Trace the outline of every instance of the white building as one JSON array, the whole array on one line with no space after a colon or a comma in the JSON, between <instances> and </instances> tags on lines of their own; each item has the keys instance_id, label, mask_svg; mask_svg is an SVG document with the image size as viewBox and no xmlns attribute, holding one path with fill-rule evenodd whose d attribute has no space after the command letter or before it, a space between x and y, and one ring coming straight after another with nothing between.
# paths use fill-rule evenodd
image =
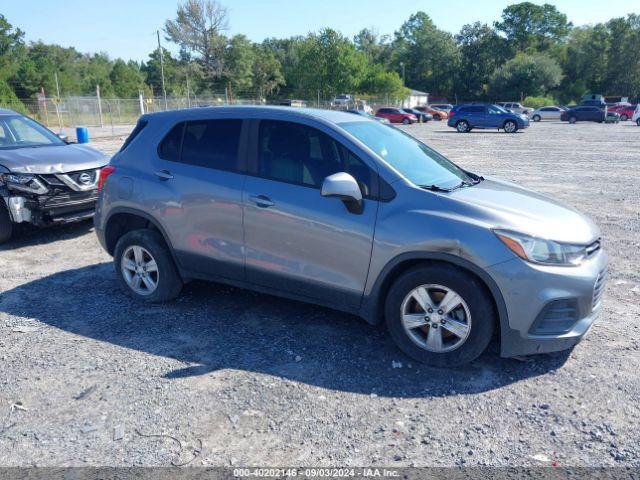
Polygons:
<instances>
[{"instance_id":1,"label":"white building","mask_svg":"<svg viewBox=\"0 0 640 480\"><path fill-rule=\"evenodd\" d=\"M413 108L417 106L427 105L428 103L429 93L427 93L416 90L411 89L408 95L403 102L403 108Z\"/></svg>"}]
</instances>

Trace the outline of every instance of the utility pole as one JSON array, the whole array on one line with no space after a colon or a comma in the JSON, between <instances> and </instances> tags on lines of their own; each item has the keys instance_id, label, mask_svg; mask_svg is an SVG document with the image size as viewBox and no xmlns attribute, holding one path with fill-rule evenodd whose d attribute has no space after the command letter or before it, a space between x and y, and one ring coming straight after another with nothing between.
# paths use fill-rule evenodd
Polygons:
<instances>
[{"instance_id":1,"label":"utility pole","mask_svg":"<svg viewBox=\"0 0 640 480\"><path fill-rule=\"evenodd\" d=\"M62 132L62 128L63 128L60 114L59 110L60 96L60 91L57 72L54 72L55 83L56 85L57 96L55 100L56 115L57 115L60 132Z\"/></svg>"},{"instance_id":2,"label":"utility pole","mask_svg":"<svg viewBox=\"0 0 640 480\"><path fill-rule=\"evenodd\" d=\"M101 128L104 127L103 116L101 99L100 88L98 83L96 86L96 92L98 111L99 119L99 123Z\"/></svg>"},{"instance_id":3,"label":"utility pole","mask_svg":"<svg viewBox=\"0 0 640 480\"><path fill-rule=\"evenodd\" d=\"M166 89L165 89L164 66L164 61L159 32L159 30L157 30L157 34L158 48L160 57L161 71L161 79L163 95L164 99L165 109L166 111L168 109L167 100Z\"/></svg>"},{"instance_id":4,"label":"utility pole","mask_svg":"<svg viewBox=\"0 0 640 480\"><path fill-rule=\"evenodd\" d=\"M190 108L191 106L189 90L189 75L187 71L186 76L186 90L188 107Z\"/></svg>"}]
</instances>

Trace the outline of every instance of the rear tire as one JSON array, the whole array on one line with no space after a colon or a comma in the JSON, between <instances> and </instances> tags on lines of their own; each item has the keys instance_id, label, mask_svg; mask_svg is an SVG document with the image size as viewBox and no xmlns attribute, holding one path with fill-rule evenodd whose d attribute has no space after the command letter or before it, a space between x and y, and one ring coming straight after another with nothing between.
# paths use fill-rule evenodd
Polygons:
<instances>
[{"instance_id":1,"label":"rear tire","mask_svg":"<svg viewBox=\"0 0 640 480\"><path fill-rule=\"evenodd\" d=\"M628 120L628 116L626 114L622 114L624 115L621 115L620 120L622 121L626 121Z\"/></svg>"},{"instance_id":2,"label":"rear tire","mask_svg":"<svg viewBox=\"0 0 640 480\"><path fill-rule=\"evenodd\" d=\"M540 115L537 115L537 114L533 116L532 119L535 122L540 122L541 120L541 119Z\"/></svg>"},{"instance_id":3,"label":"rear tire","mask_svg":"<svg viewBox=\"0 0 640 480\"><path fill-rule=\"evenodd\" d=\"M456 123L456 130L460 133L466 133L470 131L470 127L467 121L465 120L461 120Z\"/></svg>"},{"instance_id":4,"label":"rear tire","mask_svg":"<svg viewBox=\"0 0 640 480\"><path fill-rule=\"evenodd\" d=\"M569 123L571 124L575 124L577 122L577 118L573 116L569 118Z\"/></svg>"},{"instance_id":5,"label":"rear tire","mask_svg":"<svg viewBox=\"0 0 640 480\"><path fill-rule=\"evenodd\" d=\"M441 264L415 267L400 276L394 283L388 293L385 305L385 316L388 329L395 342L401 350L415 360L437 367L455 367L471 362L484 352L492 339L496 321L493 305L487 290L475 277L455 267ZM408 328L403 320L403 315L408 305L407 299L413 299L412 293L419 289L436 286L444 288L458 295L462 302L457 310L452 310L458 318L465 317L468 311L469 317L461 321L458 326L468 325L466 337L462 340L459 334L453 335L448 328L446 319L443 324L437 312L429 313L415 302L412 306L416 318L421 321L422 314L431 315L424 325ZM434 333L440 332L442 345L446 347L447 342L453 342L455 348L439 352L428 350L426 344L421 343L422 337L429 338L432 328ZM428 298L436 310L443 300L434 298L431 293ZM460 314L462 306L468 307ZM438 324L434 327L430 326L429 322Z\"/></svg>"},{"instance_id":6,"label":"rear tire","mask_svg":"<svg viewBox=\"0 0 640 480\"><path fill-rule=\"evenodd\" d=\"M508 120L504 123L503 128L506 133L516 133L518 130L518 126L516 122L512 120Z\"/></svg>"},{"instance_id":7,"label":"rear tire","mask_svg":"<svg viewBox=\"0 0 640 480\"><path fill-rule=\"evenodd\" d=\"M9 213L4 203L4 200L0 199L0 245L9 241L12 235L13 231L13 224L10 217Z\"/></svg>"},{"instance_id":8,"label":"rear tire","mask_svg":"<svg viewBox=\"0 0 640 480\"><path fill-rule=\"evenodd\" d=\"M138 229L130 232L121 237L117 243L114 254L114 264L119 283L124 293L134 299L150 303L166 302L177 297L182 289L183 283L170 252L161 235L156 231L148 229ZM136 247L141 247L151 259L155 261L156 268L153 280L156 285L154 290L147 294L136 292L125 275L125 269L123 265L123 255Z\"/></svg>"},{"instance_id":9,"label":"rear tire","mask_svg":"<svg viewBox=\"0 0 640 480\"><path fill-rule=\"evenodd\" d=\"M640 125L640 119L639 117L636 121L636 123L639 127Z\"/></svg>"}]
</instances>

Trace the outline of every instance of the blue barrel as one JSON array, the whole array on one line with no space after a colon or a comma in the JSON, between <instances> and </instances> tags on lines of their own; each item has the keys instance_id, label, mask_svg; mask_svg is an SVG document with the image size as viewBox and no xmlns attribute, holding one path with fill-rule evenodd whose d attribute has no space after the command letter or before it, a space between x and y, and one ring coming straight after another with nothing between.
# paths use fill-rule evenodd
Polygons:
<instances>
[{"instance_id":1,"label":"blue barrel","mask_svg":"<svg viewBox=\"0 0 640 480\"><path fill-rule=\"evenodd\" d=\"M76 131L77 142L80 144L88 143L89 141L89 136L88 129L85 127L78 127L77 126Z\"/></svg>"}]
</instances>

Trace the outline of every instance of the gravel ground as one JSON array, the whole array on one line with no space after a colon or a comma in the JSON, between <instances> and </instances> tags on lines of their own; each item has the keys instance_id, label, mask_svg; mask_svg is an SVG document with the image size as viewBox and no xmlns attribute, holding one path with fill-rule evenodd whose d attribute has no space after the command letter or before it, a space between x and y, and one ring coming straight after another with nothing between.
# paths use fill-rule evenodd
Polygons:
<instances>
[{"instance_id":1,"label":"gravel ground","mask_svg":"<svg viewBox=\"0 0 640 480\"><path fill-rule=\"evenodd\" d=\"M561 198L585 211L601 226L612 263L602 316L585 339L571 353L529 357L523 361L500 359L494 349L466 368L449 372L413 364L394 347L385 332L343 313L215 284L191 283L177 302L162 306L141 306L119 292L110 258L101 250L89 223L27 233L0 249L0 466L156 465L335 465L424 466L481 465L640 466L640 381L637 371L640 360L640 263L636 255L640 244L640 128L629 123L617 125L542 123L514 136L485 130L459 135L442 123L410 126L406 129L466 167L484 174L497 175ZM111 154L121 141L117 139L93 144Z\"/></svg>"}]
</instances>

